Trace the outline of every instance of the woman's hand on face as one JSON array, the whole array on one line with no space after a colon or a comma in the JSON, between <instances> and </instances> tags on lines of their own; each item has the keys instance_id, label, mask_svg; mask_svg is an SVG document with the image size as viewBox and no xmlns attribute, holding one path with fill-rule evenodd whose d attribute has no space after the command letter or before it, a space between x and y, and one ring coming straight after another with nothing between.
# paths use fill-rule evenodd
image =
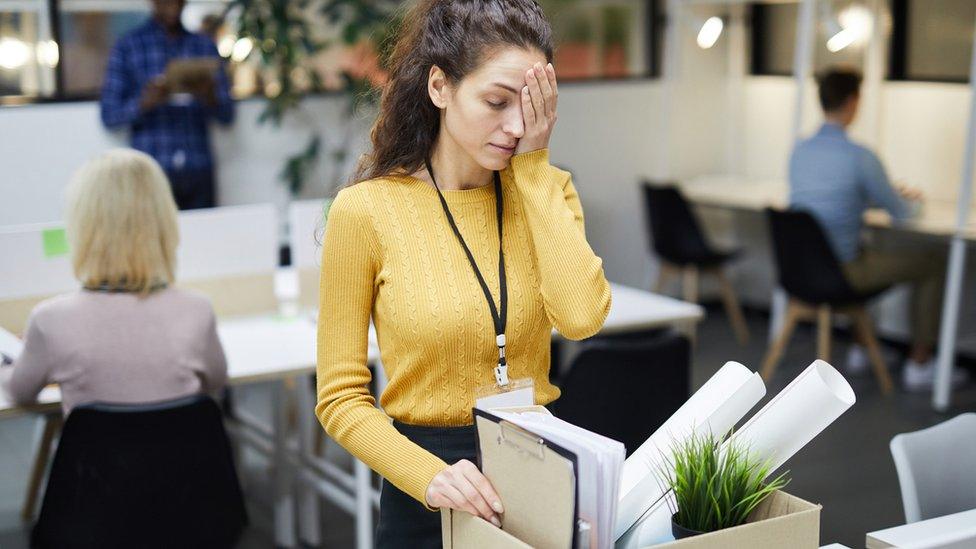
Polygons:
<instances>
[{"instance_id":1,"label":"woman's hand on face","mask_svg":"<svg viewBox=\"0 0 976 549\"><path fill-rule=\"evenodd\" d=\"M479 516L500 528L501 524L498 514L503 513L500 499L488 480L473 463L467 460L461 460L438 473L427 488L426 499L428 505L433 508L449 508L465 511L475 516Z\"/></svg>"},{"instance_id":2,"label":"woman's hand on face","mask_svg":"<svg viewBox=\"0 0 976 549\"><path fill-rule=\"evenodd\" d=\"M521 91L521 101L524 125L524 135L519 141L514 154L518 154L547 148L552 130L557 119L556 110L558 96L557 85L554 69L551 63L544 66L539 62L525 73L526 84Z\"/></svg>"}]
</instances>

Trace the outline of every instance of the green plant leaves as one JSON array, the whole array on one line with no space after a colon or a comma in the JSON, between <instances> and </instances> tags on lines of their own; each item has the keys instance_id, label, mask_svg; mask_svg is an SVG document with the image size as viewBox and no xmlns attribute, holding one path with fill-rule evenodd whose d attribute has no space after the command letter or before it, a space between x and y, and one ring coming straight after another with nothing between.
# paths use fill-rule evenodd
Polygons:
<instances>
[{"instance_id":1,"label":"green plant leaves","mask_svg":"<svg viewBox=\"0 0 976 549\"><path fill-rule=\"evenodd\" d=\"M265 105L257 119L259 124L269 123L278 128L288 112L299 106L308 93L324 91L323 78L314 68L311 58L328 48L352 45L365 38L374 37L380 53L399 20L396 14L400 4L399 0L231 0L223 14L237 13L236 25L239 37L253 39L266 75L273 84L264 88ZM300 192L317 159L322 144L318 136L314 136L303 151L286 159L280 176L294 195ZM347 98L346 118L351 117L361 105L375 101L377 95L368 81L343 74L341 93ZM327 40L319 27L324 23L323 18L338 29L339 40ZM291 79L296 70L308 76L308 85L295 84Z\"/></svg>"},{"instance_id":2,"label":"green plant leaves","mask_svg":"<svg viewBox=\"0 0 976 549\"><path fill-rule=\"evenodd\" d=\"M666 457L660 471L662 479L673 492L677 503L676 523L686 528L703 532L710 532L743 524L759 504L771 493L788 485L787 472L767 481L771 468L770 462L757 460L747 449L732 439L722 446L722 438L709 433L699 434L694 432L691 436L672 445L670 456Z\"/></svg>"}]
</instances>

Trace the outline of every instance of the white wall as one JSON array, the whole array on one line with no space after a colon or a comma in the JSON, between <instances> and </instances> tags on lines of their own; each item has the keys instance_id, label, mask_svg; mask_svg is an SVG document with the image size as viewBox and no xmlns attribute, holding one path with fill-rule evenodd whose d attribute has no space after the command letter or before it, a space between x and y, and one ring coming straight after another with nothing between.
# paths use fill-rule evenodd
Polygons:
<instances>
[{"instance_id":1,"label":"white wall","mask_svg":"<svg viewBox=\"0 0 976 549\"><path fill-rule=\"evenodd\" d=\"M644 177L663 178L668 175L660 168L666 164L667 139L665 121L661 114L665 96L664 84L644 81L631 83L562 86L560 90L559 118L551 143L551 161L571 171L584 206L588 238L596 253L604 259L607 277L619 283L646 287L651 277L651 265L638 181Z\"/></svg>"},{"instance_id":2,"label":"white wall","mask_svg":"<svg viewBox=\"0 0 976 549\"><path fill-rule=\"evenodd\" d=\"M867 132L868 121L858 118L851 130L852 138L873 148L884 162L892 180L919 187L931 198L939 200L954 200L957 195L963 156L966 118L968 114L970 97L968 85L918 82L886 82L881 85L879 130L877 137ZM745 125L742 135L746 160L744 175L760 177L786 177L787 160L792 145L790 130L796 86L792 79L783 77L748 77L745 83ZM804 111L804 134L815 131L823 119L812 83L808 89Z\"/></svg>"},{"instance_id":3,"label":"white wall","mask_svg":"<svg viewBox=\"0 0 976 549\"><path fill-rule=\"evenodd\" d=\"M0 163L3 167L0 186L0 225L60 220L62 210L62 190L77 167L99 152L112 147L127 146L127 137L123 131L111 132L101 127L97 102L71 103L0 108ZM310 97L300 114L289 116L278 130L269 124L260 126L255 122L264 104L256 99L239 102L236 122L228 128L215 126L212 136L218 167L219 203L226 205L265 202L280 204L286 199L286 192L278 177L284 158L301 150L313 130L319 130L326 140L339 140L341 131L339 111L342 102L334 97ZM313 182L304 193L310 196L323 195L327 171L324 162L312 178ZM353 158L361 149L365 120L358 119Z\"/></svg>"}]
</instances>

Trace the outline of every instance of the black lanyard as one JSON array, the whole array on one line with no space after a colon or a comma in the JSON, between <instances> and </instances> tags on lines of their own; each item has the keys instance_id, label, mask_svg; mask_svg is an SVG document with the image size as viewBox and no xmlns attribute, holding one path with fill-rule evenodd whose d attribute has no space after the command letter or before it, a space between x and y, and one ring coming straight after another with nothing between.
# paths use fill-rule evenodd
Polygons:
<instances>
[{"instance_id":1,"label":"black lanyard","mask_svg":"<svg viewBox=\"0 0 976 549\"><path fill-rule=\"evenodd\" d=\"M503 197L500 176L497 171L493 173L499 244L499 269L500 303L497 309L488 286L471 252L459 230L447 203L436 181L430 160L426 158L426 166L436 189L449 224L461 245L468 259L486 298L493 321L496 335L496 344L499 350L499 361L495 371L496 381L501 386L508 385L507 364L505 355L506 339L505 333L507 320L507 279L505 270L503 246Z\"/></svg>"}]
</instances>

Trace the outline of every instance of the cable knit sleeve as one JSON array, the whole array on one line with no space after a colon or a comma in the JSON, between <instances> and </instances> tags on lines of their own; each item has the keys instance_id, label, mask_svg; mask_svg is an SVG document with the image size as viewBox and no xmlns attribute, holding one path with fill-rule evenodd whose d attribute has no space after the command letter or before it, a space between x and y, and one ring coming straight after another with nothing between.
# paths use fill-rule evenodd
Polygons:
<instances>
[{"instance_id":1,"label":"cable knit sleeve","mask_svg":"<svg viewBox=\"0 0 976 549\"><path fill-rule=\"evenodd\" d=\"M376 290L375 280L379 269L378 245L370 220L366 202L354 186L341 191L330 208L324 237L320 286L320 313L318 325L317 398L316 414L327 433L351 453L400 489L426 505L426 490L434 476L447 466L445 462L406 438L393 427L385 413L377 408L368 387L372 376L367 366L368 328Z\"/></svg>"},{"instance_id":2,"label":"cable knit sleeve","mask_svg":"<svg viewBox=\"0 0 976 549\"><path fill-rule=\"evenodd\" d=\"M506 175L513 180L521 198L531 236L535 260L540 279L541 293L548 318L557 331L565 337L576 340L588 337L599 331L610 309L611 292L603 271L601 258L595 255L585 237L582 207L569 173L550 166L547 148L517 155L513 159Z\"/></svg>"}]
</instances>

